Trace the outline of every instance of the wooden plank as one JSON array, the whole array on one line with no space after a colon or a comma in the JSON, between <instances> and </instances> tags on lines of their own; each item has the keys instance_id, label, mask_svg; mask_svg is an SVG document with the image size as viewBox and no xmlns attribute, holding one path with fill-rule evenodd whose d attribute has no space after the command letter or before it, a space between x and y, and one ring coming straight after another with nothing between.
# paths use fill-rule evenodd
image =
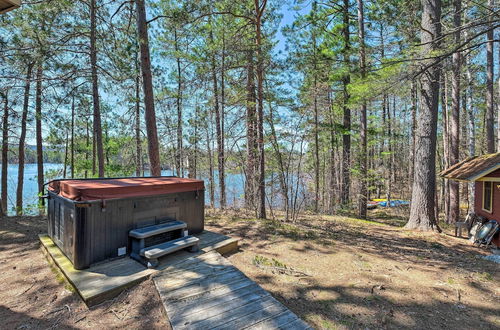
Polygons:
<instances>
[{"instance_id":1,"label":"wooden plank","mask_svg":"<svg viewBox=\"0 0 500 330\"><path fill-rule=\"evenodd\" d=\"M218 242L204 248L203 247L203 251L207 252L213 250L217 251L218 252L223 255L225 255L233 253L238 251L239 245L239 240L234 238L231 238L226 240Z\"/></svg>"},{"instance_id":2,"label":"wooden plank","mask_svg":"<svg viewBox=\"0 0 500 330\"><path fill-rule=\"evenodd\" d=\"M296 319L296 320L284 325L280 327L280 329L295 330L312 329L312 327L308 326L304 321L299 318Z\"/></svg>"},{"instance_id":3,"label":"wooden plank","mask_svg":"<svg viewBox=\"0 0 500 330\"><path fill-rule=\"evenodd\" d=\"M169 266L164 269L164 271L158 273L156 276L162 276L165 274L171 274L182 273L187 270L198 269L206 265L221 266L229 265L231 264L216 252L214 251L207 253L203 254L194 256Z\"/></svg>"},{"instance_id":4,"label":"wooden plank","mask_svg":"<svg viewBox=\"0 0 500 330\"><path fill-rule=\"evenodd\" d=\"M185 297L206 291L214 290L220 287L230 286L232 284L241 280L245 280L246 279L245 275L237 271L227 273L217 279L215 283L211 277L206 278L202 281L196 283L192 285L187 285L183 287L173 290L169 289L165 289L160 286L160 293L163 293L165 299L171 299L180 300Z\"/></svg>"},{"instance_id":5,"label":"wooden plank","mask_svg":"<svg viewBox=\"0 0 500 330\"><path fill-rule=\"evenodd\" d=\"M283 314L288 314L296 316L288 310L284 305L280 304L272 297L268 306L261 306L261 308L250 310L245 310L244 314L228 322L225 322L221 325L216 326L213 328L220 329L242 329L251 325L262 322L263 320L267 320ZM277 329L278 327L272 324L265 329Z\"/></svg>"},{"instance_id":6,"label":"wooden plank","mask_svg":"<svg viewBox=\"0 0 500 330\"><path fill-rule=\"evenodd\" d=\"M276 306L274 299L271 297L266 297L266 298L254 301L238 306L228 305L221 309L213 312L201 321L196 320L192 323L190 319L186 320L191 328L202 329L212 329L234 321L235 324L239 324L238 320L245 319L245 323L241 323L245 325L250 319L257 323L263 316L255 314L260 311L266 315L266 313L275 313L282 312L283 310L282 306ZM238 329L241 327L235 326L231 329ZM260 316L260 318L255 318Z\"/></svg>"},{"instance_id":7,"label":"wooden plank","mask_svg":"<svg viewBox=\"0 0 500 330\"><path fill-rule=\"evenodd\" d=\"M193 305L192 308L186 309L173 314L171 318L170 317L171 322L176 322L180 319L188 319L192 322L204 320L211 315L215 315L228 310L232 309L236 306L244 305L256 300L260 300L270 295L266 292L260 292L255 290L255 287L246 287L252 289L240 292L240 294L229 294L221 296L217 298L213 298L202 304Z\"/></svg>"},{"instance_id":8,"label":"wooden plank","mask_svg":"<svg viewBox=\"0 0 500 330\"><path fill-rule=\"evenodd\" d=\"M247 329L257 330L278 329L284 328L289 329L308 329L309 327L301 320L294 314L288 310L284 312L269 318L262 320L261 322L255 323L246 328Z\"/></svg>"},{"instance_id":9,"label":"wooden plank","mask_svg":"<svg viewBox=\"0 0 500 330\"><path fill-rule=\"evenodd\" d=\"M227 301L235 298L255 291L255 287L257 284L252 281L241 281L230 287L224 287L213 290L201 296L197 297L197 299L185 299L178 301L174 304L170 304L167 312L174 314L188 310L196 311L196 310L218 304L222 300Z\"/></svg>"},{"instance_id":10,"label":"wooden plank","mask_svg":"<svg viewBox=\"0 0 500 330\"><path fill-rule=\"evenodd\" d=\"M222 275L227 273L236 272L238 269L233 266L225 266L221 268L219 266L218 268L208 267L200 268L196 271L189 270L185 272L184 276L177 274L164 280L162 284L164 288L176 288L187 285L192 285L201 281L208 277L214 277ZM159 281L163 281L160 278Z\"/></svg>"},{"instance_id":11,"label":"wooden plank","mask_svg":"<svg viewBox=\"0 0 500 330\"><path fill-rule=\"evenodd\" d=\"M244 306L256 303L256 304L261 305L262 301L261 296L257 294L253 293L249 293L248 295L227 303L216 304L216 305L191 313L187 312L186 314L174 315L171 316L170 319L172 325L181 324L186 324L193 325L197 322L207 322L207 320L213 321L218 319L216 318L222 318L227 320L231 313L237 313L237 311L233 311L240 309Z\"/></svg>"},{"instance_id":12,"label":"wooden plank","mask_svg":"<svg viewBox=\"0 0 500 330\"><path fill-rule=\"evenodd\" d=\"M161 276L155 276L154 281L166 311L169 316L173 329L240 329L251 327L258 329L276 329L289 326L294 329L308 329L309 327L293 313L258 285L229 263L226 258L215 256L219 253L211 252L204 255L191 258L183 263L176 264L161 272Z\"/></svg>"}]
</instances>

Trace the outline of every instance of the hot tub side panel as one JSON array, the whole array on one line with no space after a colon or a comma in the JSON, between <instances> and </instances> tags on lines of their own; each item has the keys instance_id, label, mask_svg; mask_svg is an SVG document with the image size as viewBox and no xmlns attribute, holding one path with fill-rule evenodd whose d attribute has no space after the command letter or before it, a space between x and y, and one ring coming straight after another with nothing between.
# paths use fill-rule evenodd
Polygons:
<instances>
[{"instance_id":1,"label":"hot tub side panel","mask_svg":"<svg viewBox=\"0 0 500 330\"><path fill-rule=\"evenodd\" d=\"M128 235L130 230L172 220L180 220L186 222L190 233L201 233L204 228L204 191L199 191L187 192L153 196L138 197L100 201L68 203L74 210L74 221L71 241L74 242L73 246L67 246L63 251L73 263L76 269L88 268L91 264L130 253L130 243ZM57 217L57 209L51 206L49 201L49 219ZM60 197L54 199L56 205L58 199L68 201ZM64 247L58 244L61 249Z\"/></svg>"},{"instance_id":2,"label":"hot tub side panel","mask_svg":"<svg viewBox=\"0 0 500 330\"><path fill-rule=\"evenodd\" d=\"M75 229L75 224L77 219L74 204L70 201L55 194L49 192L48 207L48 234L54 242L71 261L73 261L74 255Z\"/></svg>"}]
</instances>

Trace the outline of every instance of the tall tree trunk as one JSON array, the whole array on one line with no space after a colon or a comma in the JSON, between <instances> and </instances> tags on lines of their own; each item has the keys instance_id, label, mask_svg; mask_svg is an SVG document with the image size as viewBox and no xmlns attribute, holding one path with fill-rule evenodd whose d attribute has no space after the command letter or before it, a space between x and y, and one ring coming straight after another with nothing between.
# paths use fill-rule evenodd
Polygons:
<instances>
[{"instance_id":1,"label":"tall tree trunk","mask_svg":"<svg viewBox=\"0 0 500 330\"><path fill-rule=\"evenodd\" d=\"M461 53L457 51L452 55L452 100L451 117L449 122L450 126L450 141L449 150L450 154L449 165L451 166L459 162L459 151L460 143L459 139L460 117L460 86L461 64ZM459 208L459 182L450 179L449 184L450 193L449 208L450 213L448 221L454 223L458 221L460 213ZM461 7L461 0L453 0L454 12L454 27L456 31L454 35L454 42L457 46L460 42L460 32L462 10Z\"/></svg>"},{"instance_id":2,"label":"tall tree trunk","mask_svg":"<svg viewBox=\"0 0 500 330\"><path fill-rule=\"evenodd\" d=\"M65 141L64 158L63 174L63 178L66 178L67 176L68 158L69 140L69 133L70 132L66 131Z\"/></svg>"},{"instance_id":3,"label":"tall tree trunk","mask_svg":"<svg viewBox=\"0 0 500 330\"><path fill-rule=\"evenodd\" d=\"M178 36L176 28L174 28L174 44L176 55L177 77L177 93L176 97L177 119L177 149L176 160L177 176L182 177L184 176L183 165L183 132L182 109L182 78L181 63L180 58L178 55L179 49L178 40Z\"/></svg>"},{"instance_id":4,"label":"tall tree trunk","mask_svg":"<svg viewBox=\"0 0 500 330\"><path fill-rule=\"evenodd\" d=\"M6 215L8 211L7 208L8 189L7 185L8 165L8 134L9 126L8 128L9 120L9 112L8 93L7 89L4 94L4 111L2 129L2 159L1 182L1 202L0 207L2 215Z\"/></svg>"},{"instance_id":5,"label":"tall tree trunk","mask_svg":"<svg viewBox=\"0 0 500 330\"><path fill-rule=\"evenodd\" d=\"M137 25L140 48L140 58L143 83L146 128L148 140L148 151L150 163L151 176L161 176L159 145L154 104L154 97L149 46L148 30L146 18L146 13L144 0L135 0L137 15Z\"/></svg>"},{"instance_id":6,"label":"tall tree trunk","mask_svg":"<svg viewBox=\"0 0 500 330\"><path fill-rule=\"evenodd\" d=\"M367 188L367 151L367 104L364 100L361 106L360 121L360 139L361 145L359 165L360 169L360 192L358 200L358 213L359 217L365 219L367 215L367 197L368 193ZM360 69L362 78L365 78L366 74L366 62L365 39L364 14L363 0L357 0L358 8L358 36L360 44Z\"/></svg>"},{"instance_id":7,"label":"tall tree trunk","mask_svg":"<svg viewBox=\"0 0 500 330\"><path fill-rule=\"evenodd\" d=\"M418 114L418 123L416 145L416 152L415 175L409 220L405 227L409 229L431 230L435 228L439 229L434 211L435 203L436 177L435 169L436 153L437 118L438 113L440 69L436 59L422 60L421 68L431 65L421 75L421 97L420 110ZM439 38L441 34L441 0L422 0L421 40L423 54L436 53L439 49Z\"/></svg>"},{"instance_id":8,"label":"tall tree trunk","mask_svg":"<svg viewBox=\"0 0 500 330\"><path fill-rule=\"evenodd\" d=\"M37 175L38 191L39 195L43 195L44 176L43 151L43 147L42 143L43 139L42 134L42 93L43 65L40 61L37 65L36 80L36 87L35 110L36 139L37 163Z\"/></svg>"},{"instance_id":9,"label":"tall tree trunk","mask_svg":"<svg viewBox=\"0 0 500 330\"><path fill-rule=\"evenodd\" d=\"M196 178L198 177L197 172L198 166L197 168L198 163L199 147L198 148L199 140L199 135L198 131L199 127L199 108L198 104L196 104L195 109L195 119L193 120L194 124L194 146L193 163L194 163L192 167L193 171L192 173L190 170L190 177L192 178Z\"/></svg>"},{"instance_id":10,"label":"tall tree trunk","mask_svg":"<svg viewBox=\"0 0 500 330\"><path fill-rule=\"evenodd\" d=\"M319 146L319 118L318 99L317 95L318 91L317 80L317 73L315 67L314 78L314 159L315 181L315 190L314 209L315 213L319 211L319 203L320 195L319 197L320 183L320 169Z\"/></svg>"},{"instance_id":11,"label":"tall tree trunk","mask_svg":"<svg viewBox=\"0 0 500 330\"><path fill-rule=\"evenodd\" d=\"M220 195L220 207L224 210L226 207L225 179L224 166L224 157L223 134L222 127L221 122L222 122L219 99L219 93L216 63L215 50L212 54L211 61L212 77L213 89L215 122L217 145L218 174ZM213 45L214 39L212 30L210 30L210 39Z\"/></svg>"},{"instance_id":12,"label":"tall tree trunk","mask_svg":"<svg viewBox=\"0 0 500 330\"><path fill-rule=\"evenodd\" d=\"M211 144L212 138L214 136L211 136L209 127L207 124L207 149L209 164L209 194L211 207L213 208L215 207L214 178L214 171L213 160Z\"/></svg>"},{"instance_id":13,"label":"tall tree trunk","mask_svg":"<svg viewBox=\"0 0 500 330\"><path fill-rule=\"evenodd\" d=\"M254 77L254 63L252 50L247 50L247 73L246 92L247 96L246 105L246 124L247 146L246 178L245 183L245 201L247 209L254 209L256 201L255 197L256 189L255 179L256 173L256 129L255 125L256 121L255 105L256 101Z\"/></svg>"},{"instance_id":14,"label":"tall tree trunk","mask_svg":"<svg viewBox=\"0 0 500 330\"><path fill-rule=\"evenodd\" d=\"M349 29L350 21L350 14L349 12L350 0L344 0L343 5L343 18L342 35L344 44L343 51L343 60L344 68L347 72L342 79L343 89L343 130L344 130L342 138L343 142L342 173L341 204L346 205L349 203L350 197L350 185L351 151L351 137L350 133L351 129L351 111L348 105L350 96L348 90L348 86L350 83L350 73L349 75L350 67L350 33Z\"/></svg>"},{"instance_id":15,"label":"tall tree trunk","mask_svg":"<svg viewBox=\"0 0 500 330\"><path fill-rule=\"evenodd\" d=\"M493 40L494 36L494 30L490 29L487 33L486 62L486 126L487 152L490 153L495 153L494 120L494 88L493 84L494 74L494 64L493 60L494 42ZM494 0L488 0L488 6L493 13L494 9ZM490 28L492 27L492 23L490 23Z\"/></svg>"},{"instance_id":16,"label":"tall tree trunk","mask_svg":"<svg viewBox=\"0 0 500 330\"><path fill-rule=\"evenodd\" d=\"M142 155L140 127L141 124L140 119L140 77L138 71L135 81L135 134L136 152L135 159L136 175L137 177L141 176L141 171Z\"/></svg>"},{"instance_id":17,"label":"tall tree trunk","mask_svg":"<svg viewBox=\"0 0 500 330\"><path fill-rule=\"evenodd\" d=\"M255 20L256 37L255 38L257 63L257 73L256 71L257 79L257 142L259 158L258 171L258 192L259 190L258 218L262 219L266 219L266 207L265 203L266 199L265 192L265 161L264 138L264 129L263 125L264 121L264 116L263 101L264 95L263 91L264 73L264 62L262 46L262 34L261 30L262 26L262 17L264 13L267 2L267 0L262 0L261 4L259 0L254 0L255 10L256 15Z\"/></svg>"},{"instance_id":18,"label":"tall tree trunk","mask_svg":"<svg viewBox=\"0 0 500 330\"><path fill-rule=\"evenodd\" d=\"M225 175L225 112L225 59L226 55L224 31L223 30L222 41L221 68L221 84L220 91L221 89L220 110L220 127L221 131L220 138L220 144L218 152L219 153L218 162L219 179L220 195L220 200L221 208L226 208L227 200L226 192Z\"/></svg>"},{"instance_id":19,"label":"tall tree trunk","mask_svg":"<svg viewBox=\"0 0 500 330\"><path fill-rule=\"evenodd\" d=\"M73 91L72 94L71 116L71 147L70 158L71 174L71 178L75 178L75 154L74 141L75 115L75 97L74 95L75 91Z\"/></svg>"},{"instance_id":20,"label":"tall tree trunk","mask_svg":"<svg viewBox=\"0 0 500 330\"><path fill-rule=\"evenodd\" d=\"M331 92L329 92L328 95L329 120L330 132L330 183L329 181L330 189L329 213L334 214L336 202L337 202L338 193L336 178L337 178L335 166L336 162L336 156L335 158L336 150L336 135L334 118L334 114L332 98Z\"/></svg>"},{"instance_id":21,"label":"tall tree trunk","mask_svg":"<svg viewBox=\"0 0 500 330\"><path fill-rule=\"evenodd\" d=\"M286 170L283 159L278 140L274 123L274 119L273 108L270 101L269 103L269 124L271 132L271 142L275 152L279 170L278 174L279 182L281 193L283 197L285 214L285 221L289 221L289 200L288 187L286 177L287 170Z\"/></svg>"},{"instance_id":22,"label":"tall tree trunk","mask_svg":"<svg viewBox=\"0 0 500 330\"><path fill-rule=\"evenodd\" d=\"M441 74L442 81L440 85L441 89L440 98L441 96L441 106L443 114L443 124L442 122L443 130L443 151L442 164L441 169L449 167L450 155L450 135L449 114L450 112L449 108L448 89L448 75L446 71ZM445 217L445 221L449 224L450 204L450 184L449 180L442 178L443 184L442 195L441 202L443 206Z\"/></svg>"},{"instance_id":23,"label":"tall tree trunk","mask_svg":"<svg viewBox=\"0 0 500 330\"><path fill-rule=\"evenodd\" d=\"M466 68L467 88L467 99L468 109L467 113L468 123L467 127L468 129L468 148L469 156L471 157L475 156L476 152L475 135L475 111L473 99L473 87L474 81L472 75L471 69L467 57L465 57L465 61L464 66ZM472 181L468 186L469 198L469 210L475 211L474 208L475 189L475 185ZM464 4L465 25L471 21L468 14L469 8L469 4L467 0ZM469 34L468 29L464 29L464 39L467 40L469 39Z\"/></svg>"},{"instance_id":24,"label":"tall tree trunk","mask_svg":"<svg viewBox=\"0 0 500 330\"><path fill-rule=\"evenodd\" d=\"M386 106L387 114L387 133L388 141L387 145L388 151L388 157L386 177L385 179L386 185L386 191L387 207L391 207L392 191L392 176L394 172L392 159L393 151L393 143L392 120L391 111L390 100L387 96L387 108Z\"/></svg>"},{"instance_id":25,"label":"tall tree trunk","mask_svg":"<svg viewBox=\"0 0 500 330\"><path fill-rule=\"evenodd\" d=\"M412 120L411 129L411 135L412 139L411 144L410 170L410 182L413 183L414 178L415 156L416 132L417 124L416 120L417 118L417 91L416 84L415 80L412 80L411 87L411 101L412 103L411 108L411 116ZM412 183L410 188L411 190Z\"/></svg>"},{"instance_id":26,"label":"tall tree trunk","mask_svg":"<svg viewBox=\"0 0 500 330\"><path fill-rule=\"evenodd\" d=\"M90 58L92 81L93 112L93 132L97 156L98 170L98 177L104 177L104 154L102 136L101 116L99 94L98 83L97 62L96 35L97 31L96 22L97 18L96 17L97 11L96 0L91 0L90 7L90 23L91 27L90 32Z\"/></svg>"},{"instance_id":27,"label":"tall tree trunk","mask_svg":"<svg viewBox=\"0 0 500 330\"><path fill-rule=\"evenodd\" d=\"M21 118L21 131L19 140L18 155L18 175L16 197L16 214L20 216L23 212L23 192L24 180L25 158L25 153L26 133L27 129L26 127L29 108L29 98L33 65L35 63L29 63L27 69L25 85L24 89L24 93L23 110Z\"/></svg>"}]
</instances>

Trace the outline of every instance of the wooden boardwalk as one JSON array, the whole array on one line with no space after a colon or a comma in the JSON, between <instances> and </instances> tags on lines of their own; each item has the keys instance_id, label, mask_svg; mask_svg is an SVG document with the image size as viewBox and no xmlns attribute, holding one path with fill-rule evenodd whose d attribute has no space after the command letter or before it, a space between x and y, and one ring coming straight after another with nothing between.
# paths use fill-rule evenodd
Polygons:
<instances>
[{"instance_id":1,"label":"wooden boardwalk","mask_svg":"<svg viewBox=\"0 0 500 330\"><path fill-rule=\"evenodd\" d=\"M303 329L310 329L310 327L258 285L247 277L217 252L213 251L198 256L194 256L181 262L166 268L154 275L153 279L167 313L173 329Z\"/></svg>"}]
</instances>

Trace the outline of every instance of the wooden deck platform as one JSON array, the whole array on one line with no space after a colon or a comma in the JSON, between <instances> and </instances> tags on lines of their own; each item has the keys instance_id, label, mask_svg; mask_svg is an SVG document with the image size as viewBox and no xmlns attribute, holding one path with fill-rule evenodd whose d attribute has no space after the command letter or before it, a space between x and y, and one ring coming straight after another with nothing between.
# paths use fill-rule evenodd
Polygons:
<instances>
[{"instance_id":1,"label":"wooden deck platform","mask_svg":"<svg viewBox=\"0 0 500 330\"><path fill-rule=\"evenodd\" d=\"M148 269L139 263L128 257L120 258L95 265L87 269L81 270L75 270L69 260L53 242L47 235L40 235L40 240L45 251L48 256L59 268L64 275L88 306L92 306L118 295L123 290L136 284L161 270L194 256L203 254L214 250L224 254L236 251L238 248L238 240L224 235L209 231L204 231L203 233L196 235L200 240L200 251L195 254L184 251L180 251L164 257L160 259L160 265L155 269Z\"/></svg>"},{"instance_id":2,"label":"wooden deck platform","mask_svg":"<svg viewBox=\"0 0 500 330\"><path fill-rule=\"evenodd\" d=\"M282 328L291 329L310 329L310 327L262 288L256 283L247 277L217 252L213 251L202 255L191 257L183 261L167 267L154 275L153 279L167 313L173 329L278 329Z\"/></svg>"}]
</instances>

